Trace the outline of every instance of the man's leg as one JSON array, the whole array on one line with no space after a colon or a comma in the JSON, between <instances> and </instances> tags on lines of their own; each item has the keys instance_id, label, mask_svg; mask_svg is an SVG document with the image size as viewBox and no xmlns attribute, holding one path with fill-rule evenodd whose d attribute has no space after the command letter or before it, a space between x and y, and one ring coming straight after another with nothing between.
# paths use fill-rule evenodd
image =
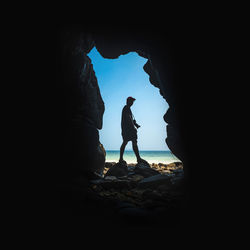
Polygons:
<instances>
[{"instance_id":1,"label":"man's leg","mask_svg":"<svg viewBox=\"0 0 250 250\"><path fill-rule=\"evenodd\" d=\"M120 157L119 161L123 161L123 156L125 148L128 142L129 141L123 141L123 142L120 148Z\"/></svg>"},{"instance_id":2,"label":"man's leg","mask_svg":"<svg viewBox=\"0 0 250 250\"><path fill-rule=\"evenodd\" d=\"M137 140L135 139L136 140L132 140L132 144L133 150L136 156L137 160L138 163L141 159L141 157L140 157L138 148L137 144Z\"/></svg>"}]
</instances>

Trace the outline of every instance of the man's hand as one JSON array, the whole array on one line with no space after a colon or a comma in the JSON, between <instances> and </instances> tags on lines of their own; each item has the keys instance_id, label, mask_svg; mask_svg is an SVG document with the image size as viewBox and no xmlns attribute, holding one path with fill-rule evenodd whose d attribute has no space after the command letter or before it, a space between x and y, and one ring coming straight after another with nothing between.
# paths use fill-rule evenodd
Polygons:
<instances>
[{"instance_id":1,"label":"man's hand","mask_svg":"<svg viewBox=\"0 0 250 250\"><path fill-rule=\"evenodd\" d=\"M134 121L133 119L134 124L138 130L139 127L141 126L137 124L135 119Z\"/></svg>"}]
</instances>

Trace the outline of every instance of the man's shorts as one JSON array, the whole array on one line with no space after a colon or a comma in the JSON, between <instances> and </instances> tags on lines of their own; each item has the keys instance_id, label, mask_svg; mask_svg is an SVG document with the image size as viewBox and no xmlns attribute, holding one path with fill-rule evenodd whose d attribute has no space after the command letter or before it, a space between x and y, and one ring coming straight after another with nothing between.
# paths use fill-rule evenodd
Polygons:
<instances>
[{"instance_id":1,"label":"man's shorts","mask_svg":"<svg viewBox=\"0 0 250 250\"><path fill-rule=\"evenodd\" d=\"M135 129L131 130L133 129L129 130L123 130L122 133L123 141L130 141L137 140L137 130Z\"/></svg>"}]
</instances>

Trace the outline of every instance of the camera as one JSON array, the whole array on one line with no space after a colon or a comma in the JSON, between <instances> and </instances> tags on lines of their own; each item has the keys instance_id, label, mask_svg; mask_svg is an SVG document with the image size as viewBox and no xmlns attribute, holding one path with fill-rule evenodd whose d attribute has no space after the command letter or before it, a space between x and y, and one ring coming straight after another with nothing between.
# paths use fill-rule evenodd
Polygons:
<instances>
[{"instance_id":1,"label":"camera","mask_svg":"<svg viewBox=\"0 0 250 250\"><path fill-rule=\"evenodd\" d=\"M141 126L137 124L135 119L134 121L133 119L134 124L138 130L139 127Z\"/></svg>"}]
</instances>

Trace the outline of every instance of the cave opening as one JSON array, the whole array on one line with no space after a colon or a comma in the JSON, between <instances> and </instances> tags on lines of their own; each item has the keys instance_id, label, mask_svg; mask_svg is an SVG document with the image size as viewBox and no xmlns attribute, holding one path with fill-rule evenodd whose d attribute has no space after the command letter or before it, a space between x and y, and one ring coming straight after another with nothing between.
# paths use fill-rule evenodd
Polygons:
<instances>
[{"instance_id":1,"label":"cave opening","mask_svg":"<svg viewBox=\"0 0 250 250\"><path fill-rule=\"evenodd\" d=\"M114 41L112 46L112 39L106 40L107 36L92 35L82 32L71 35L70 31L64 33L60 52L59 79L63 103L62 116L64 127L63 169L59 183L62 200L66 205L73 208L73 213L83 216L84 211L87 216L91 213L98 219L105 217L111 218L115 223L117 219L123 223L129 218L133 224L139 222L141 218L147 223L160 223L164 220L175 222L180 213L184 199L184 174L182 162L168 166L148 166L144 164L125 165L121 164L108 164L107 150L119 150L122 138L121 133L121 111L126 102L128 96L136 97L136 102L132 109L137 121L141 126L138 132L138 142L139 150L148 150L154 141L159 145L161 140L162 148L169 149L182 160L178 132L178 124L174 118L175 108L175 99L173 94L172 79L166 71L169 65L166 57L150 46L134 45ZM143 82L127 80L127 84L120 82L126 79L123 74L117 74L118 83L110 84L111 78L107 73L116 71L107 69L107 63L102 64L108 82L107 86L114 88L112 93L107 89L103 88L103 79L99 74L94 61L89 54L97 49L103 59L112 63L135 54L141 62L136 64L147 81ZM152 97L144 95L146 88L152 88L158 95L155 99L162 103L149 112L147 105L152 104ZM153 125L148 129L151 137L145 137L142 133L146 126L145 118L151 118L147 120ZM110 107L117 109L116 119L113 112L112 117L107 117ZM117 137L116 143L113 148L107 143ZM137 93L131 92L128 86L131 82ZM122 86L126 92L124 96L118 96ZM106 119L109 120L109 133L104 129L107 124ZM129 70L130 64L124 64L123 68ZM152 117L158 112L158 120ZM131 151L131 142L126 149ZM158 126L160 122L162 126L160 133ZM108 102L114 98L118 101ZM105 135L109 139L105 143ZM142 83L139 88L136 83ZM148 138L148 142L141 140ZM104 144L104 151L100 144ZM162 149L155 146L155 150ZM116 163L119 158L114 158ZM125 155L124 159L129 162ZM148 148L143 147L148 144ZM115 128L111 127L115 124Z\"/></svg>"},{"instance_id":2,"label":"cave opening","mask_svg":"<svg viewBox=\"0 0 250 250\"><path fill-rule=\"evenodd\" d=\"M135 52L129 52L114 59L107 59L101 56L95 46L87 55L91 60L103 101L104 101L105 109L103 116L103 125L99 132L100 140L106 151L106 162L119 162L119 157L120 147L122 143L121 128L121 113L123 108L126 103L126 99L129 95L137 99L131 109L138 123L143 126L137 129L138 137L138 146L141 157L151 164L167 164L180 161L170 150L167 145L165 139L167 137L166 124L163 117L169 107L167 101L161 96L159 88L151 84L149 80L149 75L142 69L148 60ZM136 158L132 148L131 140L126 146L124 154L126 163L136 163Z\"/></svg>"}]
</instances>

